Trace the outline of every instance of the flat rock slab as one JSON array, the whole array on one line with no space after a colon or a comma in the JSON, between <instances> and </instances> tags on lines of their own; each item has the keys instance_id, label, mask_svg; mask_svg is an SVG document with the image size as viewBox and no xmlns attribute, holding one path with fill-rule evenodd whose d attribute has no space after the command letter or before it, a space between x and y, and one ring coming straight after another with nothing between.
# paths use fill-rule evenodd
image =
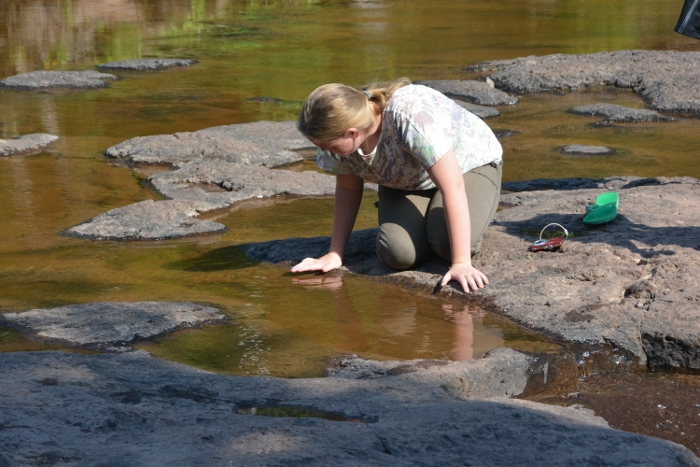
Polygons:
<instances>
[{"instance_id":1,"label":"flat rock slab","mask_svg":"<svg viewBox=\"0 0 700 467\"><path fill-rule=\"evenodd\" d=\"M222 224L212 221L196 219L199 214L196 203L184 201L157 201L147 200L138 203L111 210L107 212L64 231L63 235L100 240L156 240L213 233L225 232L227 228Z\"/></svg>"},{"instance_id":2,"label":"flat rock slab","mask_svg":"<svg viewBox=\"0 0 700 467\"><path fill-rule=\"evenodd\" d=\"M696 278L700 255L700 202L696 202L700 193L700 182L691 178L659 179L612 178L599 181L598 189L555 191L532 191L503 195L501 202L511 208L500 211L488 234L486 249L477 261L491 280L487 293L506 314L529 327L560 335L569 341L616 345L631 351L649 365L686 369L700 369L700 309L693 305L700 284ZM609 190L618 191L620 198L618 216L612 223L589 227L582 223L586 206L593 203L597 195ZM544 226L552 222L565 226L575 237L565 241L563 253L530 253L528 247Z\"/></svg>"},{"instance_id":3,"label":"flat rock slab","mask_svg":"<svg viewBox=\"0 0 700 467\"><path fill-rule=\"evenodd\" d=\"M411 381L423 381L430 385L429 380L441 379L440 387L448 394L458 399L479 399L495 397L512 398L524 392L533 373L537 371L534 367L535 359L507 348L500 348L487 353L486 357L469 363L438 360L378 361L355 357L343 358L335 367L328 370L327 375L332 377L364 380L382 378L393 376L408 375ZM546 379L547 375L540 375Z\"/></svg>"},{"instance_id":4,"label":"flat rock slab","mask_svg":"<svg viewBox=\"0 0 700 467\"><path fill-rule=\"evenodd\" d=\"M21 90L30 90L62 88L79 89L90 89L107 87L110 81L118 79L114 75L102 73L95 71L89 70L87 71L37 71L21 74L3 79L0 83L0 86Z\"/></svg>"},{"instance_id":5,"label":"flat rock slab","mask_svg":"<svg viewBox=\"0 0 700 467\"><path fill-rule=\"evenodd\" d=\"M214 467L234 465L385 466L449 465L512 465L515 458L520 465L638 465L699 466L700 462L687 448L663 440L614 430L586 409L558 407L504 398L475 399L458 397L443 388L463 378L479 378L479 371L466 372L474 363L466 362L366 380L341 378L285 379L217 375L153 358L142 352L88 356L56 352L0 353L3 376L0 380L0 412L3 416L0 434L0 464L13 466L52 465L91 467L110 465L178 465ZM518 359L511 351L493 357L493 368L503 365L502 358ZM278 416L251 415L267 412Z\"/></svg>"},{"instance_id":6,"label":"flat rock slab","mask_svg":"<svg viewBox=\"0 0 700 467\"><path fill-rule=\"evenodd\" d=\"M492 107L484 106L470 103L455 99L455 102L463 108L474 114L482 119L495 117L500 115L499 111Z\"/></svg>"},{"instance_id":7,"label":"flat rock slab","mask_svg":"<svg viewBox=\"0 0 700 467\"><path fill-rule=\"evenodd\" d=\"M178 166L177 170L157 173L149 177L148 181L165 197L177 200L187 200L195 203L199 212L227 207L239 201L287 195L298 196L329 196L335 193L335 177L312 171L298 172L286 170L274 170L266 167L241 165L221 160L205 159Z\"/></svg>"},{"instance_id":8,"label":"flat rock slab","mask_svg":"<svg viewBox=\"0 0 700 467\"><path fill-rule=\"evenodd\" d=\"M449 97L467 101L474 104L493 106L498 105L512 105L517 104L518 98L493 87L485 82L473 80L425 80L414 83L425 85L441 92Z\"/></svg>"},{"instance_id":9,"label":"flat rock slab","mask_svg":"<svg viewBox=\"0 0 700 467\"><path fill-rule=\"evenodd\" d=\"M592 146L576 144L572 144L559 148L564 154L593 156L600 155L611 155L615 153L615 150L607 147L601 146Z\"/></svg>"},{"instance_id":10,"label":"flat rock slab","mask_svg":"<svg viewBox=\"0 0 700 467\"><path fill-rule=\"evenodd\" d=\"M569 183L515 184L504 187L515 191L518 186L533 190L503 194L501 200L502 207L486 234L482 250L474 259L474 264L488 276L491 285L471 295L487 298L507 316L533 330L559 336L566 341L593 344L610 344L631 351L644 365L700 370L700 308L694 305L700 293L700 189L700 181L690 178L656 178L616 177L600 180L571 179ZM352 273L383 276L387 281L430 293L439 279L447 270L447 263L433 260L412 271L393 272L373 254L376 229L354 232L344 258L345 268ZM326 253L330 242L327 236L308 239L293 239L248 245L245 250L255 259L290 265L306 257ZM593 204L598 195L609 190L618 191L620 198L618 216L613 222L599 226L586 226L582 221L588 205ZM560 223L574 236L565 241L563 253L530 252L529 247L548 223ZM446 294L460 293L448 285L441 292Z\"/></svg>"},{"instance_id":11,"label":"flat rock slab","mask_svg":"<svg viewBox=\"0 0 700 467\"><path fill-rule=\"evenodd\" d=\"M37 133L35 134L30 134L7 140L0 139L0 157L6 156L35 154L41 152L59 139L57 136L49 134Z\"/></svg>"},{"instance_id":12,"label":"flat rock slab","mask_svg":"<svg viewBox=\"0 0 700 467\"><path fill-rule=\"evenodd\" d=\"M195 162L179 165L177 170L160 172L149 177L148 181L161 193L171 200L161 201L145 201L112 210L64 231L64 235L103 240L148 240L173 238L226 231L226 227L221 223L196 219L201 213L228 207L241 201L282 196L308 197L313 196L331 196L335 190L335 177L311 171L299 172L236 164L221 160L201 160Z\"/></svg>"},{"instance_id":13,"label":"flat rock slab","mask_svg":"<svg viewBox=\"0 0 700 467\"><path fill-rule=\"evenodd\" d=\"M668 122L675 121L675 118L666 116L652 110L646 109L631 108L619 105L606 103L598 103L600 104L584 105L571 108L571 112L582 115L601 116L606 118L601 123L637 123L653 121L664 121Z\"/></svg>"},{"instance_id":14,"label":"flat rock slab","mask_svg":"<svg viewBox=\"0 0 700 467\"><path fill-rule=\"evenodd\" d=\"M269 167L277 167L304 160L295 150L306 149L314 146L296 129L295 122L278 122L260 121L253 123L219 126L196 131L162 135L136 137L109 148L104 152L105 156L134 164L172 164L193 161L202 158L220 159L244 165L263 165Z\"/></svg>"},{"instance_id":15,"label":"flat rock slab","mask_svg":"<svg viewBox=\"0 0 700 467\"><path fill-rule=\"evenodd\" d=\"M154 59L141 59L117 61L97 65L97 68L102 69L129 70L143 71L146 70L159 70L176 67L188 67L198 62L196 60L182 59L169 59L158 58Z\"/></svg>"},{"instance_id":16,"label":"flat rock slab","mask_svg":"<svg viewBox=\"0 0 700 467\"><path fill-rule=\"evenodd\" d=\"M36 309L22 312L1 314L0 320L3 324L17 327L38 339L61 343L67 346L105 349L110 350L129 350L128 344L138 339L145 339L171 332L178 329L224 320L225 316L216 308L188 302L100 302L47 309Z\"/></svg>"},{"instance_id":17,"label":"flat rock slab","mask_svg":"<svg viewBox=\"0 0 700 467\"><path fill-rule=\"evenodd\" d=\"M601 86L611 86L632 88L656 110L683 113L700 113L700 52L626 50L622 51L574 55L557 54L544 56L532 56L514 59L483 62L469 67L470 71L481 71L500 70L489 75L499 88L509 92L518 93L585 89Z\"/></svg>"}]
</instances>

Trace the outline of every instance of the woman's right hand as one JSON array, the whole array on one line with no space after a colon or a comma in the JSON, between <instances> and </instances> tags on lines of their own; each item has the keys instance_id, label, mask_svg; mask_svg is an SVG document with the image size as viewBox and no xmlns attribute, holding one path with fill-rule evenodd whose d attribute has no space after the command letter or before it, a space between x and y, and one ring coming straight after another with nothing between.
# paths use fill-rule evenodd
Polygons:
<instances>
[{"instance_id":1,"label":"woman's right hand","mask_svg":"<svg viewBox=\"0 0 700 467\"><path fill-rule=\"evenodd\" d=\"M300 272L318 271L327 272L340 268L342 265L342 260L338 254L331 252L318 259L312 258L307 258L291 268L291 272L295 273Z\"/></svg>"}]
</instances>

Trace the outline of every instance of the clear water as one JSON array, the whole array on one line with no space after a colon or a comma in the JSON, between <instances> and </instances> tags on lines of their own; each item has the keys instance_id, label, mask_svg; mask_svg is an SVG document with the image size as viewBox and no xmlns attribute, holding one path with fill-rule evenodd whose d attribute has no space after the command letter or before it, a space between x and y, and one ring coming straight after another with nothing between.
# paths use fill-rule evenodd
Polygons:
<instances>
[{"instance_id":1,"label":"clear water","mask_svg":"<svg viewBox=\"0 0 700 467\"><path fill-rule=\"evenodd\" d=\"M700 50L700 42L672 33L681 5L675 0L476 1L412 1L58 0L0 0L0 78L36 70L84 70L114 60L157 57L198 59L199 63L191 68L156 72L119 72L122 79L103 90L80 92L19 92L0 88L0 139L41 131L58 135L62 139L42 155L0 158L0 311L16 311L98 301L172 300L205 302L221 308L232 319L228 325L180 332L158 342L139 345L156 355L224 373L300 377L320 374L328 357L349 352L373 358L477 358L486 350L504 345L520 349L547 350L551 345L495 316L456 304L446 304L357 278L328 277L325 284L313 283L318 277L299 278L278 267L251 262L240 251L241 244L281 238L330 234L332 200L298 200L237 208L209 215L230 227L228 234L158 242L95 242L59 236L61 231L114 208L159 196L141 184L146 172L110 164L101 154L108 147L135 136L196 130L217 125L296 118L301 102L314 87L327 82L358 84L405 75L412 79L467 79L464 67L479 61L556 53L587 53L625 49ZM518 132L505 140L504 181L544 177L578 177L685 175L700 177L697 149L700 119L684 118L675 122L595 128L591 119L566 113L572 106L603 101L641 107L644 102L627 89L599 93L522 95L520 105L500 109L502 116L488 120L492 127ZM570 158L555 149L569 143L605 145L625 150L609 158ZM47 348L0 328L0 351ZM356 228L375 226L374 194L366 194ZM275 97L283 101L251 102L249 97Z\"/></svg>"}]
</instances>

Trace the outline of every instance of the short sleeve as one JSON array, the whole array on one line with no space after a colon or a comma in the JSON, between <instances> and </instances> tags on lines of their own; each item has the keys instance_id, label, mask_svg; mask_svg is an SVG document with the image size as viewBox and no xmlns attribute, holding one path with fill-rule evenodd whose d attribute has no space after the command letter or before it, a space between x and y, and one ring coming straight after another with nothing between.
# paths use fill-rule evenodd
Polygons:
<instances>
[{"instance_id":1,"label":"short sleeve","mask_svg":"<svg viewBox=\"0 0 700 467\"><path fill-rule=\"evenodd\" d=\"M326 151L322 151L319 149L317 153L317 157L316 162L318 167L324 171L336 175L349 174L354 172L351 165L345 161L344 161L337 155Z\"/></svg>"},{"instance_id":2,"label":"short sleeve","mask_svg":"<svg viewBox=\"0 0 700 467\"><path fill-rule=\"evenodd\" d=\"M431 167L445 154L453 148L454 142L453 125L450 114L443 106L437 105L428 98L423 101L417 99L412 102L410 118L403 114L394 114L394 118L401 134L401 138L405 151L418 160L423 167L427 169Z\"/></svg>"}]
</instances>

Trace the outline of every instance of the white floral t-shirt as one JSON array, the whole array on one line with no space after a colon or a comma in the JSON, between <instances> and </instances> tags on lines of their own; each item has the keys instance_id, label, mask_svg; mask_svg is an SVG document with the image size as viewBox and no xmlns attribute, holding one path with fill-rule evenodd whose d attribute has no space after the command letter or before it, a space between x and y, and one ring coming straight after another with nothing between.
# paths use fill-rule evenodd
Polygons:
<instances>
[{"instance_id":1,"label":"white floral t-shirt","mask_svg":"<svg viewBox=\"0 0 700 467\"><path fill-rule=\"evenodd\" d=\"M383 112L380 138L374 152L366 155L358 151L346 157L318 150L317 165L325 171L335 174L355 173L365 181L403 190L421 190L435 188L426 171L451 149L454 153L463 174L475 168L491 163L500 163L502 155L501 145L492 131L480 118L466 110L438 91L422 85L408 85L396 91L389 100Z\"/></svg>"}]
</instances>

